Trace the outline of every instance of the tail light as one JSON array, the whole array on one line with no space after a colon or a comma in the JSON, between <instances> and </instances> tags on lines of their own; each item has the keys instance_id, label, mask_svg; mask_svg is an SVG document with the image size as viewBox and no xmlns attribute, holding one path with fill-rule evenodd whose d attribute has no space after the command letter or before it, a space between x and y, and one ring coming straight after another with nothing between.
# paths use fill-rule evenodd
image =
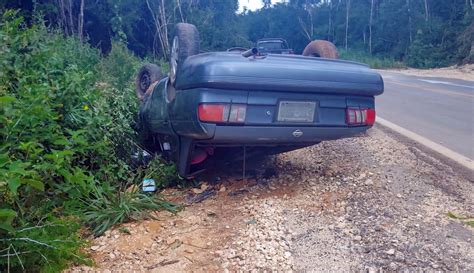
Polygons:
<instances>
[{"instance_id":1,"label":"tail light","mask_svg":"<svg viewBox=\"0 0 474 273\"><path fill-rule=\"evenodd\" d=\"M242 123L245 121L246 113L246 105L242 104L200 104L198 107L198 114L200 121L206 122L221 123Z\"/></svg>"},{"instance_id":2,"label":"tail light","mask_svg":"<svg viewBox=\"0 0 474 273\"><path fill-rule=\"evenodd\" d=\"M370 126L374 125L375 121L376 115L375 109L367 109L351 108L347 108L346 111L346 123L349 125L366 125Z\"/></svg>"},{"instance_id":3,"label":"tail light","mask_svg":"<svg viewBox=\"0 0 474 273\"><path fill-rule=\"evenodd\" d=\"M235 123L242 123L245 121L246 113L246 105L238 104L233 104L232 103L229 117L228 122Z\"/></svg>"},{"instance_id":4,"label":"tail light","mask_svg":"<svg viewBox=\"0 0 474 273\"><path fill-rule=\"evenodd\" d=\"M228 120L230 105L224 104L201 104L198 108L198 112L199 118L201 121L212 122L224 122Z\"/></svg>"}]
</instances>

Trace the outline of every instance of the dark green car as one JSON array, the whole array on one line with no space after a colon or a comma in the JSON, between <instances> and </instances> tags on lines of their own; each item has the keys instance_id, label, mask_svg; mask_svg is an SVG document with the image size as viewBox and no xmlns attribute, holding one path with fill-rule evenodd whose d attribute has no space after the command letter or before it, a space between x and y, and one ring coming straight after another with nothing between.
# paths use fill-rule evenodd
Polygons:
<instances>
[{"instance_id":1,"label":"dark green car","mask_svg":"<svg viewBox=\"0 0 474 273\"><path fill-rule=\"evenodd\" d=\"M374 96L382 94L384 87L382 77L366 65L347 61L304 56L273 54L260 55L255 48L245 52L223 52L199 53L199 36L195 26L183 23L177 25L172 47L169 76L163 78L157 66L145 65L137 75L137 94L142 101L139 116L139 127L142 134L144 146L153 152L158 152L177 163L180 175L188 177L217 152L245 150L245 155L280 153L316 144L322 141L354 136L368 130L375 123L375 111Z\"/></svg>"}]
</instances>

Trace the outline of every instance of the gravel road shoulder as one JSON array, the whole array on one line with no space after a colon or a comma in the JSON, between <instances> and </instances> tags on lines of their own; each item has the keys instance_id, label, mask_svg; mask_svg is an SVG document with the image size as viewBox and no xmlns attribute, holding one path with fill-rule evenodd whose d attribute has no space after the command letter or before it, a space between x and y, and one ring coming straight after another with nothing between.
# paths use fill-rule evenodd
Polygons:
<instances>
[{"instance_id":1,"label":"gravel road shoulder","mask_svg":"<svg viewBox=\"0 0 474 273\"><path fill-rule=\"evenodd\" d=\"M418 148L405 144L383 130L376 127L361 137L330 142L280 155L258 168L256 177L241 182L238 176L228 175L222 170L206 180L205 188L214 195L199 203L188 205L185 210L175 215L164 212L157 213L158 219L123 225L131 234L121 233L118 228L92 241L89 251L95 262L95 267L77 267L69 270L75 272L96 270L107 271L128 270L159 272L182 271L214 271L263 269L284 271L321 270L343 271L410 270L439 270L474 271L474 255L473 228L463 220L448 217L448 213L461 217L474 217L474 176L460 175L457 170ZM170 189L165 194L185 200L193 192Z\"/></svg>"},{"instance_id":2,"label":"gravel road shoulder","mask_svg":"<svg viewBox=\"0 0 474 273\"><path fill-rule=\"evenodd\" d=\"M435 77L456 79L470 81L474 81L474 64L468 64L460 66L454 66L441 68L431 69L416 69L412 68L402 69L395 69L383 70L386 71L392 71L414 76L429 77Z\"/></svg>"}]
</instances>

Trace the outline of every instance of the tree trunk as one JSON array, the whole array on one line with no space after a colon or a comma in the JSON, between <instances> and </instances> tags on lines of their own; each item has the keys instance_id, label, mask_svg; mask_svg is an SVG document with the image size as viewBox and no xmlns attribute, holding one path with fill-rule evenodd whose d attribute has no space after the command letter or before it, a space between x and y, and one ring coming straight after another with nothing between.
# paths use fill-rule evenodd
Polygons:
<instances>
[{"instance_id":1,"label":"tree trunk","mask_svg":"<svg viewBox=\"0 0 474 273\"><path fill-rule=\"evenodd\" d=\"M308 22L309 20L308 24L309 25L305 24L304 20L299 17L298 18L300 24L304 34L307 38L309 42L310 41L313 39L314 35L314 31L313 12L313 7L309 5L304 6L304 10L307 14Z\"/></svg>"},{"instance_id":2,"label":"tree trunk","mask_svg":"<svg viewBox=\"0 0 474 273\"><path fill-rule=\"evenodd\" d=\"M406 0L407 7L408 11L408 23L409 37L409 41L411 45L413 39L412 38L412 21L410 5L410 0Z\"/></svg>"},{"instance_id":3,"label":"tree trunk","mask_svg":"<svg viewBox=\"0 0 474 273\"><path fill-rule=\"evenodd\" d=\"M372 54L372 32L373 18L374 0L371 0L370 18L369 19L369 53Z\"/></svg>"},{"instance_id":4,"label":"tree trunk","mask_svg":"<svg viewBox=\"0 0 474 273\"><path fill-rule=\"evenodd\" d=\"M74 26L73 13L72 15L73 11L72 0L68 0L68 12L70 31L71 35L74 34Z\"/></svg>"},{"instance_id":5,"label":"tree trunk","mask_svg":"<svg viewBox=\"0 0 474 273\"><path fill-rule=\"evenodd\" d=\"M63 32L67 35L73 35L74 33L74 25L72 13L73 9L72 0L59 0L57 1L60 11L60 17L61 15L60 22L60 26L65 31Z\"/></svg>"},{"instance_id":6,"label":"tree trunk","mask_svg":"<svg viewBox=\"0 0 474 273\"><path fill-rule=\"evenodd\" d=\"M181 4L180 0L176 0L176 1L180 15L181 19L181 23L182 21L184 24L185 20L182 12Z\"/></svg>"},{"instance_id":7,"label":"tree trunk","mask_svg":"<svg viewBox=\"0 0 474 273\"><path fill-rule=\"evenodd\" d=\"M163 53L163 45L162 41L161 36L159 33L160 25L155 13L150 5L149 1L147 0L146 1L146 3L154 22L155 26L155 30L153 46L153 52L155 56L158 56L158 51L156 48L156 37L158 36L160 43L161 48Z\"/></svg>"},{"instance_id":8,"label":"tree trunk","mask_svg":"<svg viewBox=\"0 0 474 273\"><path fill-rule=\"evenodd\" d=\"M312 39L311 35L309 31L306 27L305 24L301 18L302 17L298 17L298 21L299 21L301 27L304 34L308 40L309 41L313 40Z\"/></svg>"},{"instance_id":9,"label":"tree trunk","mask_svg":"<svg viewBox=\"0 0 474 273\"><path fill-rule=\"evenodd\" d=\"M163 41L164 47L165 48L163 48L166 55L166 60L168 57L170 52L169 48L168 35L168 21L166 17L165 2L164 0L161 0L161 6L160 4L161 11L160 9L161 21L161 33Z\"/></svg>"},{"instance_id":10,"label":"tree trunk","mask_svg":"<svg viewBox=\"0 0 474 273\"><path fill-rule=\"evenodd\" d=\"M168 59L169 51L168 35L168 31L167 27L168 23L166 17L166 12L164 2L164 0L160 1L158 9L158 14L155 13L148 0L146 0L147 6L152 16L155 25L154 48L154 55L158 55L155 45L156 45L156 39L157 35L160 43L161 50L162 56L166 59Z\"/></svg>"},{"instance_id":11,"label":"tree trunk","mask_svg":"<svg viewBox=\"0 0 474 273\"><path fill-rule=\"evenodd\" d=\"M80 10L78 22L78 33L81 44L83 41L83 34L84 16L84 0L81 0L80 6Z\"/></svg>"},{"instance_id":12,"label":"tree trunk","mask_svg":"<svg viewBox=\"0 0 474 273\"><path fill-rule=\"evenodd\" d=\"M328 24L328 30L327 39L328 41L332 41L331 36L332 20L332 1L328 1L327 4L329 5L329 9Z\"/></svg>"},{"instance_id":13,"label":"tree trunk","mask_svg":"<svg viewBox=\"0 0 474 273\"><path fill-rule=\"evenodd\" d=\"M69 35L68 31L66 15L64 3L64 0L58 0L58 4L60 11L60 17L61 15L60 22L60 26L63 30L66 35Z\"/></svg>"},{"instance_id":14,"label":"tree trunk","mask_svg":"<svg viewBox=\"0 0 474 273\"><path fill-rule=\"evenodd\" d=\"M425 21L428 21L429 19L429 9L428 0L424 0L425 12Z\"/></svg>"},{"instance_id":15,"label":"tree trunk","mask_svg":"<svg viewBox=\"0 0 474 273\"><path fill-rule=\"evenodd\" d=\"M345 48L347 51L348 47L348 37L349 19L349 14L351 1L350 0L346 0L346 20L345 37Z\"/></svg>"}]
</instances>

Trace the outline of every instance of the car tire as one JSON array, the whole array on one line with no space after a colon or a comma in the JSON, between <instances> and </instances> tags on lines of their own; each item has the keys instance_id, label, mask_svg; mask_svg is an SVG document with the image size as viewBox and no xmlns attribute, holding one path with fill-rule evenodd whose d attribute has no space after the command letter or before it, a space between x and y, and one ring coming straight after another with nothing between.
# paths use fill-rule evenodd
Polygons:
<instances>
[{"instance_id":1,"label":"car tire","mask_svg":"<svg viewBox=\"0 0 474 273\"><path fill-rule=\"evenodd\" d=\"M178 23L175 27L175 34L173 37L171 52L170 57L170 70L169 77L170 83L174 86L179 73L180 68L183 62L189 57L200 53L200 42L199 33L197 29L194 25L186 23Z\"/></svg>"},{"instance_id":2,"label":"car tire","mask_svg":"<svg viewBox=\"0 0 474 273\"><path fill-rule=\"evenodd\" d=\"M328 41L324 40L317 40L310 42L305 48L302 54L304 56L320 57L324 58L337 59L339 58L339 55L336 46L332 43Z\"/></svg>"},{"instance_id":3,"label":"car tire","mask_svg":"<svg viewBox=\"0 0 474 273\"><path fill-rule=\"evenodd\" d=\"M155 83L161 80L163 77L161 69L157 65L153 64L144 64L140 69L136 77L135 84L136 90L136 94L140 101L143 101L146 93L149 88Z\"/></svg>"}]
</instances>

